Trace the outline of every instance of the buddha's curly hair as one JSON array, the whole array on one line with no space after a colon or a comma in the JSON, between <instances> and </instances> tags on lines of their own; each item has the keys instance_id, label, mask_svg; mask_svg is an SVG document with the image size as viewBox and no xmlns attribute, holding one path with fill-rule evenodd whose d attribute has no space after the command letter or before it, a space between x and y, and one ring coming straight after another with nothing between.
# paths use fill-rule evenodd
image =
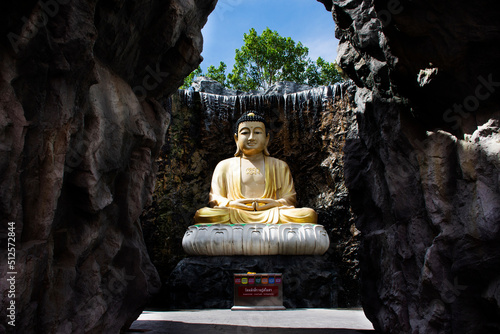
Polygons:
<instances>
[{"instance_id":1,"label":"buddha's curly hair","mask_svg":"<svg viewBox=\"0 0 500 334\"><path fill-rule=\"evenodd\" d=\"M234 133L237 134L238 132L238 128L240 123L245 122L255 121L264 123L266 131L266 133L269 133L269 128L267 123L264 117L255 111L249 110L251 111L248 111L239 118L236 122L234 126Z\"/></svg>"}]
</instances>

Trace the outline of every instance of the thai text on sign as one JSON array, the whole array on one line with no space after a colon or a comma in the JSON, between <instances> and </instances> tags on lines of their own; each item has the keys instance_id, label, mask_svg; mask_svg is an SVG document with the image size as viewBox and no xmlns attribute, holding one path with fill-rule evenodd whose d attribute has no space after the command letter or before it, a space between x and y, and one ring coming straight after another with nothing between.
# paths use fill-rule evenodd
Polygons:
<instances>
[{"instance_id":1,"label":"thai text on sign","mask_svg":"<svg viewBox=\"0 0 500 334\"><path fill-rule=\"evenodd\" d=\"M264 287L262 286L252 286L254 287L246 286L239 286L238 291L238 295L241 297L259 297L274 296L278 296L279 292L279 287L277 286L268 286Z\"/></svg>"}]
</instances>

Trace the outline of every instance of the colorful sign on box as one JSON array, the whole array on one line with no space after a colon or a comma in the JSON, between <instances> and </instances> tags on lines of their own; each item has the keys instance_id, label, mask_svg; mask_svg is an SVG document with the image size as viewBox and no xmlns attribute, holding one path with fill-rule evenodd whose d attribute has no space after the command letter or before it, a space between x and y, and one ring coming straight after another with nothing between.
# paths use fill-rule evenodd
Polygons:
<instances>
[{"instance_id":1,"label":"colorful sign on box","mask_svg":"<svg viewBox=\"0 0 500 334\"><path fill-rule=\"evenodd\" d=\"M247 276L238 276L234 278L234 283L237 284L247 284L251 285L256 284L281 284L282 280L281 276L258 276L251 275Z\"/></svg>"},{"instance_id":2,"label":"colorful sign on box","mask_svg":"<svg viewBox=\"0 0 500 334\"><path fill-rule=\"evenodd\" d=\"M283 296L282 285L283 281L281 273L269 273L261 274L248 272L247 274L234 274L234 303L233 310L247 310L251 309L258 310L281 310L285 309L283 305Z\"/></svg>"},{"instance_id":3,"label":"colorful sign on box","mask_svg":"<svg viewBox=\"0 0 500 334\"><path fill-rule=\"evenodd\" d=\"M279 292L279 287L277 286L261 287L248 287L240 286L238 290L238 296L243 297L263 297L278 296Z\"/></svg>"}]
</instances>

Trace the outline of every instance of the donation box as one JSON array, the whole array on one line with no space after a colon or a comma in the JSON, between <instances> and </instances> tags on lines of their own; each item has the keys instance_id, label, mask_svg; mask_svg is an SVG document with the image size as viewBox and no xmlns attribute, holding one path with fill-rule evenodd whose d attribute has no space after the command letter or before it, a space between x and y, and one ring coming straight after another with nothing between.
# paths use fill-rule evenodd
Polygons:
<instances>
[{"instance_id":1,"label":"donation box","mask_svg":"<svg viewBox=\"0 0 500 334\"><path fill-rule=\"evenodd\" d=\"M231 310L284 310L283 302L282 275L281 273L249 273L245 274L234 274L234 305Z\"/></svg>"}]
</instances>

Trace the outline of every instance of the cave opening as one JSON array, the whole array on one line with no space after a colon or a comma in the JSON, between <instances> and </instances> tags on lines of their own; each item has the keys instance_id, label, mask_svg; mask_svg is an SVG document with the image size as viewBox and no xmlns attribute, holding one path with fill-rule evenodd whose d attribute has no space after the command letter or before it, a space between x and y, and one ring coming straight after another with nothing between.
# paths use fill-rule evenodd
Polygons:
<instances>
[{"instance_id":1,"label":"cave opening","mask_svg":"<svg viewBox=\"0 0 500 334\"><path fill-rule=\"evenodd\" d=\"M298 92L285 96L277 94L259 95L224 95L220 86L217 91L196 92L184 90L173 96L169 103L173 111L170 126L159 162L159 172L153 206L146 209L143 218L143 229L149 253L165 283L180 261L186 257L181 246L181 240L187 227L193 223L194 212L207 204L211 174L218 162L234 155L234 141L232 137L232 123L246 110L256 110L268 118L273 134L271 154L286 161L290 166L298 194L299 206L314 207L320 215L320 223L327 226L332 245L325 258L338 272L334 302L319 304L325 307L360 307L359 292L359 275L357 253L360 235L356 229L342 170L342 149L351 125L354 121L351 84L337 84ZM259 7L254 4L250 6L242 1L219 1L203 32L205 38L203 54L205 67L216 64L210 59L222 60L227 49L234 58L234 48L227 42L232 38L223 33L232 33L239 36L232 41L239 48L242 43L242 34L256 23L248 7ZM323 54L319 55L329 61L335 61L337 42L334 38L334 22L330 14L320 2L306 4L315 10L315 17L323 16L306 24L315 25L309 32L316 40L315 53L327 50L334 54L327 57ZM298 9L288 2L276 1L270 8L275 10L263 15L260 25L276 29L283 36L289 36L286 29L281 33L278 20L266 19L266 15L277 16L276 7L282 6L282 14L288 21L286 27L298 26L290 16L292 11L303 19L302 2ZM240 32L230 27L233 21L238 19L237 12L243 12L247 21L239 25ZM161 293L153 303L157 306L164 306L165 294ZM307 46L306 42L297 37L292 39ZM328 38L314 34L320 29ZM319 44L328 44L323 49ZM284 92L291 85L285 85Z\"/></svg>"}]
</instances>

